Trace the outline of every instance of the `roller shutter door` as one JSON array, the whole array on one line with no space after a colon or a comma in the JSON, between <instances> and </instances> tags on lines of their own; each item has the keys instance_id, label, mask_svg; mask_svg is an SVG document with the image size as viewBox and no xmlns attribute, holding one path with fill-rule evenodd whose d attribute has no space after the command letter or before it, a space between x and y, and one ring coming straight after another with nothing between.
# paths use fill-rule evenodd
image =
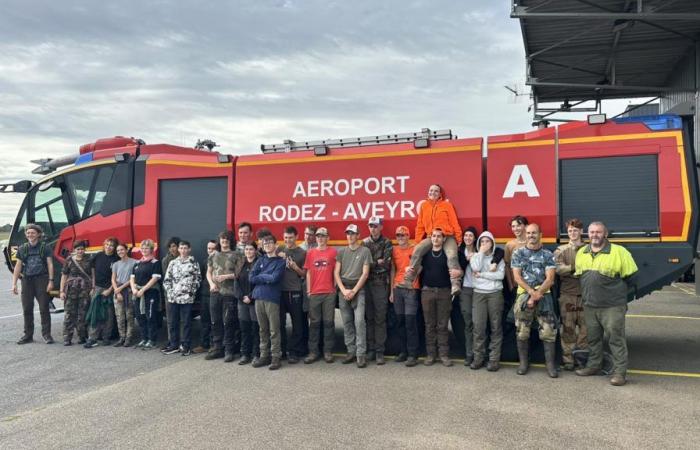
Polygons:
<instances>
[{"instance_id":1,"label":"roller shutter door","mask_svg":"<svg viewBox=\"0 0 700 450\"><path fill-rule=\"evenodd\" d=\"M612 234L619 237L630 236L657 236L659 231L658 180L657 158L655 154L635 156L574 159L560 160L560 234L566 235L564 224L569 218L576 217L582 220L584 226L593 221L601 221L605 223Z\"/></svg>"}]
</instances>

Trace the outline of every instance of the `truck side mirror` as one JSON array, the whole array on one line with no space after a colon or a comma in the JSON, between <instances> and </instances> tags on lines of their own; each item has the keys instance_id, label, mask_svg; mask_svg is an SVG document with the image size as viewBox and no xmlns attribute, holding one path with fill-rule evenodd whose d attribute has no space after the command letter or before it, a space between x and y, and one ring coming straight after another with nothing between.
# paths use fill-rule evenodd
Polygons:
<instances>
[{"instance_id":1,"label":"truck side mirror","mask_svg":"<svg viewBox=\"0 0 700 450\"><path fill-rule=\"evenodd\" d=\"M28 180L23 180L13 184L13 191L17 193L25 193L29 192L29 191L33 185L33 182Z\"/></svg>"}]
</instances>

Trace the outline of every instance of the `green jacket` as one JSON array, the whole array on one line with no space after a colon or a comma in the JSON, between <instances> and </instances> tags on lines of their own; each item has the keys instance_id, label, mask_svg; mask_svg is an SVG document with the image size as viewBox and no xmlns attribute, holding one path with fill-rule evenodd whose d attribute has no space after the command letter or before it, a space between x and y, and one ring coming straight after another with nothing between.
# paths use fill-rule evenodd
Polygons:
<instances>
[{"instance_id":1,"label":"green jacket","mask_svg":"<svg viewBox=\"0 0 700 450\"><path fill-rule=\"evenodd\" d=\"M634 276L638 270L635 262L628 250L619 245L606 242L605 246L598 253L593 253L589 244L581 248L576 254L575 265L576 271L574 275L581 278L581 294L585 306L601 308L625 305L627 301L629 289L635 287L635 281Z\"/></svg>"}]
</instances>

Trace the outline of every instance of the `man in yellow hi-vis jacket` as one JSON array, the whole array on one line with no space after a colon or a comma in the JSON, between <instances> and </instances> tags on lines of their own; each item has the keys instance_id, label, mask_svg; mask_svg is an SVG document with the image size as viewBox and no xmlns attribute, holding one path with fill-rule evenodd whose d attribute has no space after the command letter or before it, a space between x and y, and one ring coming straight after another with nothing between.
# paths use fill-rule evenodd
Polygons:
<instances>
[{"instance_id":1,"label":"man in yellow hi-vis jacket","mask_svg":"<svg viewBox=\"0 0 700 450\"><path fill-rule=\"evenodd\" d=\"M594 222L589 225L588 231L590 243L577 252L575 263L576 269L575 275L580 277L585 319L588 333L589 355L587 366L576 371L577 375L586 376L597 374L601 366L603 355L603 337L607 335L613 362L613 374L609 382L615 386L625 385L628 360L628 353L625 335L625 316L627 309L628 290L635 285L634 277L638 269L630 253L623 247L609 242L607 228L602 222Z\"/></svg>"}]
</instances>

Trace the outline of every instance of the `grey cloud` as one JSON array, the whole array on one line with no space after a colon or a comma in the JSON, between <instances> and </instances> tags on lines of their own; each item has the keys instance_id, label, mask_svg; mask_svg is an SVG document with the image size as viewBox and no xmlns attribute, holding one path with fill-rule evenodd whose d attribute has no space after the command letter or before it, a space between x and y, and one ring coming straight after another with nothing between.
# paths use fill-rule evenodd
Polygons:
<instances>
[{"instance_id":1,"label":"grey cloud","mask_svg":"<svg viewBox=\"0 0 700 450\"><path fill-rule=\"evenodd\" d=\"M34 1L5 0L0 27L0 156L15 168L0 170L0 179L26 178L30 170L29 159L73 153L82 144L111 135L133 135L149 141L191 145L199 138L212 137L229 153L256 153L261 143L276 143L289 138L299 140L357 136L379 133L416 131L422 127L451 128L462 137L525 131L530 127L526 104L510 105L502 85L523 79L522 39L517 22L508 18L508 2L454 1L290 1L183 2L169 1L146 2ZM9 221L16 209L0 196L0 222Z\"/></svg>"}]
</instances>

